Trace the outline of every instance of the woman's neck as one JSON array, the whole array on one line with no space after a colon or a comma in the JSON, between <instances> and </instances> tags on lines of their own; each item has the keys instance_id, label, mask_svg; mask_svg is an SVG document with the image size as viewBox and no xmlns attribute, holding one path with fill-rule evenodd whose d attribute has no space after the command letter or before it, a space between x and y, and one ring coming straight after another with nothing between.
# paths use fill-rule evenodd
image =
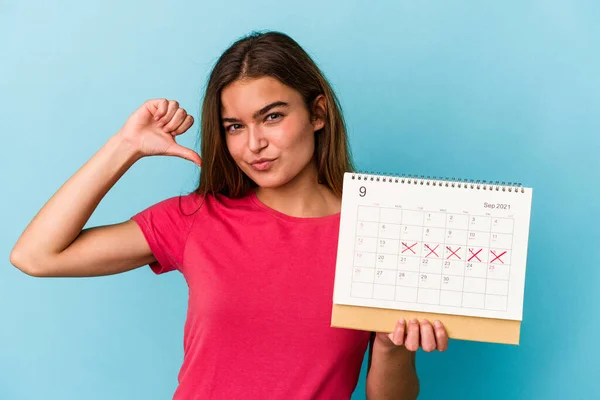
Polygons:
<instances>
[{"instance_id":1,"label":"woman's neck","mask_svg":"<svg viewBox=\"0 0 600 400\"><path fill-rule=\"evenodd\" d=\"M288 183L282 186L274 188L264 188L260 187L256 189L256 194L260 201L269 207L289 216L310 218L311 217L321 217L326 216L340 212L341 206L341 200L326 186L318 183L317 178L317 169L315 163L310 163L304 170Z\"/></svg>"}]
</instances>

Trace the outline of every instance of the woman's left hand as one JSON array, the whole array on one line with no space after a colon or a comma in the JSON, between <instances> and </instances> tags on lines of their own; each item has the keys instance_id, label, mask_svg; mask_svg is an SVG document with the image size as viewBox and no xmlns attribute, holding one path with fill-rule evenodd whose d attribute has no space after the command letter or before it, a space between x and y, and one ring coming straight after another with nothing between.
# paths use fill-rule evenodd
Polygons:
<instances>
[{"instance_id":1,"label":"woman's left hand","mask_svg":"<svg viewBox=\"0 0 600 400\"><path fill-rule=\"evenodd\" d=\"M432 323L425 319L420 322L414 319L405 324L404 319L400 319L397 323L392 333L376 333L376 340L387 347L391 347L404 345L405 348L410 351L417 351L420 347L426 352L431 352L437 350L441 352L446 350L448 345L448 336L445 327L441 322L436 320Z\"/></svg>"}]
</instances>

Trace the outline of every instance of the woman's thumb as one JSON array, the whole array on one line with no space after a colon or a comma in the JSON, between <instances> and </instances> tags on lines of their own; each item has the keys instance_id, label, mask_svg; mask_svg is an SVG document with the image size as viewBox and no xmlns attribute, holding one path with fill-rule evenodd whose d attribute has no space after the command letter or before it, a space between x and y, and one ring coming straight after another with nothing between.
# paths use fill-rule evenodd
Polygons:
<instances>
[{"instance_id":1,"label":"woman's thumb","mask_svg":"<svg viewBox=\"0 0 600 400\"><path fill-rule=\"evenodd\" d=\"M175 144L167 150L167 154L170 155L180 157L188 160L193 162L200 167L202 163L201 157L194 151L188 148L182 146L178 144Z\"/></svg>"}]
</instances>

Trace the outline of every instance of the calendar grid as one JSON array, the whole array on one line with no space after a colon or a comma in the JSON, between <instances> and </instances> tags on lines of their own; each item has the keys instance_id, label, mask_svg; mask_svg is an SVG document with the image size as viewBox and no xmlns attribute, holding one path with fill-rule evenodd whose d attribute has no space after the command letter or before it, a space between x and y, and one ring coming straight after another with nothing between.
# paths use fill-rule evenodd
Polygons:
<instances>
[{"instance_id":1,"label":"calendar grid","mask_svg":"<svg viewBox=\"0 0 600 400\"><path fill-rule=\"evenodd\" d=\"M509 260L514 242L514 220L510 218L500 218L471 214L384 207L374 206L358 206L356 215L354 263L351 286L351 297L427 304L474 309L490 309L506 311L510 276L510 261L507 265L503 259ZM510 241L506 230L510 222ZM501 228L494 227L502 220Z\"/></svg>"}]
</instances>

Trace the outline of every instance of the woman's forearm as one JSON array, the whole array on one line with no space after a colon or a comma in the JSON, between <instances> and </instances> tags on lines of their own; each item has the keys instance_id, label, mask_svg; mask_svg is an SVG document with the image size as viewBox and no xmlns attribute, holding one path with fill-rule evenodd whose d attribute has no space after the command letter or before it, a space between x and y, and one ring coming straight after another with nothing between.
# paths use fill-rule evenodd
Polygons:
<instances>
[{"instance_id":1,"label":"woman's forearm","mask_svg":"<svg viewBox=\"0 0 600 400\"><path fill-rule=\"evenodd\" d=\"M419 380L416 372L415 361L415 353L408 350L403 346L390 347L381 343L375 338L373 345L371 363L366 382L366 391L367 399L371 400L388 399L416 399L419 393Z\"/></svg>"},{"instance_id":2,"label":"woman's forearm","mask_svg":"<svg viewBox=\"0 0 600 400\"><path fill-rule=\"evenodd\" d=\"M80 233L100 201L123 174L139 157L127 142L115 135L58 190L41 209L26 228L14 247L11 258L17 264L27 264L36 259L39 264L64 250Z\"/></svg>"}]
</instances>

